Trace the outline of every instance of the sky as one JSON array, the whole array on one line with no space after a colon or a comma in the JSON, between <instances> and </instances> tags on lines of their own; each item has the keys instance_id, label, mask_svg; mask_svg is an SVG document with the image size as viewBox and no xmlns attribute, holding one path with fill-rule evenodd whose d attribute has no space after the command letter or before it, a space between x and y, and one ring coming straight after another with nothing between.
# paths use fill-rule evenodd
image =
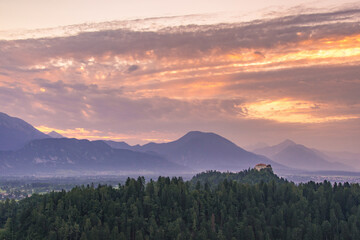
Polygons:
<instances>
[{"instance_id":1,"label":"sky","mask_svg":"<svg viewBox=\"0 0 360 240\"><path fill-rule=\"evenodd\" d=\"M177 139L189 131L194 130L218 133L243 147L261 142L276 144L286 138L308 146L325 150L360 152L360 2L348 1L268 1L258 0L250 1L219 0L205 1L149 1L137 0L129 2L108 0L104 1L64 1L22 0L8 1L0 0L0 103L0 111L23 119L44 132L56 131L67 137L124 141L133 144L143 144L150 141L165 142Z\"/></svg>"}]
</instances>

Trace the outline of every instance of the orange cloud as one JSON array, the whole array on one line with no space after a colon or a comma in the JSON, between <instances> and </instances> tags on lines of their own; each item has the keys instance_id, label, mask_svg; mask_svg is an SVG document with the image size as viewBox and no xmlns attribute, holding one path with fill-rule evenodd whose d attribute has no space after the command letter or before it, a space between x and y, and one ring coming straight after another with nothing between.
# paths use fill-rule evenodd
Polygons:
<instances>
[{"instance_id":1,"label":"orange cloud","mask_svg":"<svg viewBox=\"0 0 360 240\"><path fill-rule=\"evenodd\" d=\"M111 135L105 135L107 134L98 130L91 130L82 128L66 129L59 129L46 126L36 126L36 130L37 129L42 132L46 133L50 133L51 131L55 131L65 137L81 139L100 140L98 139L107 140L124 140L129 138L129 136L111 133Z\"/></svg>"},{"instance_id":2,"label":"orange cloud","mask_svg":"<svg viewBox=\"0 0 360 240\"><path fill-rule=\"evenodd\" d=\"M42 132L47 133L54 131L64 136L64 137L81 139L98 140L103 140L124 141L137 143L141 142L144 143L153 141L156 142L168 142L173 140L171 140L163 137L162 133L155 132L136 134L120 134L112 132L105 132L97 130L92 130L83 128L65 129L59 129L46 126L36 126L35 128ZM149 138L149 136L153 136L153 138Z\"/></svg>"},{"instance_id":3,"label":"orange cloud","mask_svg":"<svg viewBox=\"0 0 360 240\"><path fill-rule=\"evenodd\" d=\"M302 123L313 124L345 121L359 118L359 89L360 35L357 26L360 9L357 14L350 11L330 14L292 16L276 19L260 19L255 22L224 25L194 26L188 31L186 25L180 29L165 29L160 32L144 32L119 29L104 33L100 31L71 37L35 40L5 41L0 43L2 54L0 58L0 99L5 103L2 111L18 109L34 118L45 118L47 123L38 122L39 128L46 132L54 130L65 136L79 138L147 141L151 140L164 141L170 137L155 133L149 133L150 129L162 130L209 126L211 122L217 122L219 128L235 129L243 119L263 119L281 123ZM83 128L73 128L73 126L92 126L100 131ZM47 128L41 125L65 126L61 129ZM314 107L319 100L321 109ZM233 125L228 125L225 121L234 121Z\"/></svg>"},{"instance_id":4,"label":"orange cloud","mask_svg":"<svg viewBox=\"0 0 360 240\"><path fill-rule=\"evenodd\" d=\"M356 119L360 118L360 116L354 115L330 115L320 116L317 114L317 110L321 105L321 108L331 108L325 104L321 104L320 106L315 103L308 101L295 100L288 98L273 100L265 100L251 103L237 107L246 108L246 117L253 119L262 119L273 120L278 122L291 123L320 123L345 120Z\"/></svg>"}]
</instances>

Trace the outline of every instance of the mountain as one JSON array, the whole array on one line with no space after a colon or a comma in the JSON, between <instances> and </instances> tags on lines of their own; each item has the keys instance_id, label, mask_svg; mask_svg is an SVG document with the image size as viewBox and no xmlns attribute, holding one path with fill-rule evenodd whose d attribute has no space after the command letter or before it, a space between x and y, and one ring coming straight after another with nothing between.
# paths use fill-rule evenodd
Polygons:
<instances>
[{"instance_id":1,"label":"mountain","mask_svg":"<svg viewBox=\"0 0 360 240\"><path fill-rule=\"evenodd\" d=\"M326 151L322 151L322 152L327 160L333 162L341 162L359 170L360 170L360 153L346 152L342 152Z\"/></svg>"},{"instance_id":2,"label":"mountain","mask_svg":"<svg viewBox=\"0 0 360 240\"><path fill-rule=\"evenodd\" d=\"M127 149L129 150L136 149L134 148L125 142L121 141L123 142L118 142L109 140L105 140L102 142L104 142L110 146L111 147L117 149Z\"/></svg>"},{"instance_id":3,"label":"mountain","mask_svg":"<svg viewBox=\"0 0 360 240\"><path fill-rule=\"evenodd\" d=\"M247 151L252 151L256 149L268 147L270 146L267 143L263 142L258 142L258 143L250 145L245 146L244 149L249 150Z\"/></svg>"},{"instance_id":4,"label":"mountain","mask_svg":"<svg viewBox=\"0 0 360 240\"><path fill-rule=\"evenodd\" d=\"M297 144L291 140L287 139L286 140L278 144L273 146L270 146L254 149L253 152L272 158L272 157L285 149L290 146L294 146Z\"/></svg>"},{"instance_id":5,"label":"mountain","mask_svg":"<svg viewBox=\"0 0 360 240\"><path fill-rule=\"evenodd\" d=\"M311 149L313 150L318 154L325 159L330 162L340 162L347 165L352 167L353 170L360 170L360 153L347 152L345 151L341 152L327 151L322 151L315 149Z\"/></svg>"},{"instance_id":6,"label":"mountain","mask_svg":"<svg viewBox=\"0 0 360 240\"><path fill-rule=\"evenodd\" d=\"M50 136L48 137L55 138L63 138L65 137L55 131L52 131L46 135Z\"/></svg>"},{"instance_id":7,"label":"mountain","mask_svg":"<svg viewBox=\"0 0 360 240\"><path fill-rule=\"evenodd\" d=\"M150 172L163 173L178 173L182 171L188 171L190 170L169 161L158 155L122 149L114 149L101 141L96 141L82 140L63 138L58 139L52 138L46 139L34 140L25 145L25 147L17 151L0 151L0 169L3 174L21 174L25 175L43 173L57 173L63 171L74 171L79 173L109 171L116 173L123 172L129 172L146 173Z\"/></svg>"},{"instance_id":8,"label":"mountain","mask_svg":"<svg viewBox=\"0 0 360 240\"><path fill-rule=\"evenodd\" d=\"M0 151L7 150L17 150L23 147L27 143L32 140L36 139L40 139L49 138L46 134L42 133L26 122L18 118L12 117L4 113L0 113Z\"/></svg>"},{"instance_id":9,"label":"mountain","mask_svg":"<svg viewBox=\"0 0 360 240\"><path fill-rule=\"evenodd\" d=\"M294 142L290 140L286 140L274 146L272 146L258 149L254 150L255 153L263 155L279 163L291 168L295 168L299 169L312 171L327 170L343 170L347 171L352 170L351 167L341 163L335 162L331 162L319 151L315 149L310 149L303 145Z\"/></svg>"},{"instance_id":10,"label":"mountain","mask_svg":"<svg viewBox=\"0 0 360 240\"><path fill-rule=\"evenodd\" d=\"M238 171L244 169L253 168L256 164L261 163L271 164L275 169L284 167L265 157L247 151L239 147L230 141L216 134L196 131L192 131L175 141L167 143L149 143L142 146L137 145L130 148L134 150L150 153L156 153L175 163L197 170L223 170Z\"/></svg>"}]
</instances>

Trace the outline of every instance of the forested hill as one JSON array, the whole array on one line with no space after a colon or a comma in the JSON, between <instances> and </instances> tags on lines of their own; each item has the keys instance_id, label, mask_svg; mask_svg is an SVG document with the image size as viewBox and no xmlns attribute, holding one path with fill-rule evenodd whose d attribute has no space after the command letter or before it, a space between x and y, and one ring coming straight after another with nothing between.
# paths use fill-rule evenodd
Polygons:
<instances>
[{"instance_id":1,"label":"forested hill","mask_svg":"<svg viewBox=\"0 0 360 240\"><path fill-rule=\"evenodd\" d=\"M249 169L239 172L235 173L229 172L209 171L200 173L196 175L192 178L190 182L194 185L196 185L198 181L202 184L208 184L213 187L214 187L225 180L230 181L235 181L241 183L255 184L257 183L274 181L278 183L287 181L282 178L280 178L270 169L264 169L260 171L253 169Z\"/></svg>"},{"instance_id":2,"label":"forested hill","mask_svg":"<svg viewBox=\"0 0 360 240\"><path fill-rule=\"evenodd\" d=\"M156 181L151 181L145 184L144 178L129 179L117 189L109 186L100 186L96 188L89 186L77 187L68 192L63 191L42 195L34 195L17 203L13 201L0 204L0 239L30 239L34 240L41 239L75 239L85 240L108 239L112 240L181 239L213 240L236 239L258 240L267 239L330 239L360 239L360 188L358 184L337 184L333 186L328 182L317 184L313 182L297 185L287 182L279 184L273 181L256 184L244 184L233 181L223 181L213 189L200 185L194 190L189 182L185 182L180 178L167 178L161 177Z\"/></svg>"}]
</instances>

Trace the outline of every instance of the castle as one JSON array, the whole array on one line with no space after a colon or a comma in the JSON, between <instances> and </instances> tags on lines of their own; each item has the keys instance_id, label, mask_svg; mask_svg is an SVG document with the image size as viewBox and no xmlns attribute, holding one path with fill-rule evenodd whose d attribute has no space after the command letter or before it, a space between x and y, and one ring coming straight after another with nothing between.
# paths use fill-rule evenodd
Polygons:
<instances>
[{"instance_id":1,"label":"castle","mask_svg":"<svg viewBox=\"0 0 360 240\"><path fill-rule=\"evenodd\" d=\"M263 169L268 169L272 170L272 168L270 164L266 165L268 164L264 164L260 163L260 164L255 165L254 169L258 171L262 170Z\"/></svg>"}]
</instances>

